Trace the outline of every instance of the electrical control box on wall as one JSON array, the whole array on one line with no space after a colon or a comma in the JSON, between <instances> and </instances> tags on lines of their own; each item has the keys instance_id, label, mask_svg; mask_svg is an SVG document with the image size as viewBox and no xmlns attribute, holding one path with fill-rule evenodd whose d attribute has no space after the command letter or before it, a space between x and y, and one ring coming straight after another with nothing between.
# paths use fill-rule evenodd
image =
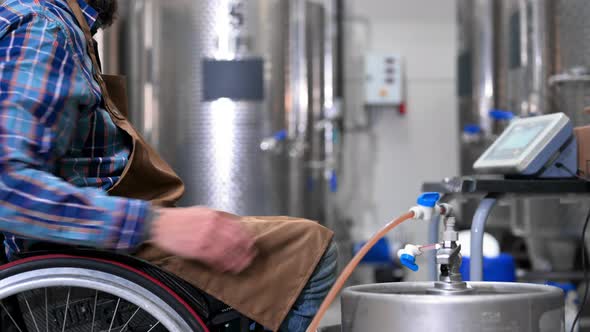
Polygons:
<instances>
[{"instance_id":1,"label":"electrical control box on wall","mask_svg":"<svg viewBox=\"0 0 590 332\"><path fill-rule=\"evenodd\" d=\"M365 88L365 104L368 106L398 106L403 107L405 104L404 64L403 59L400 55L392 54L367 54L365 58L365 75L366 79Z\"/></svg>"}]
</instances>

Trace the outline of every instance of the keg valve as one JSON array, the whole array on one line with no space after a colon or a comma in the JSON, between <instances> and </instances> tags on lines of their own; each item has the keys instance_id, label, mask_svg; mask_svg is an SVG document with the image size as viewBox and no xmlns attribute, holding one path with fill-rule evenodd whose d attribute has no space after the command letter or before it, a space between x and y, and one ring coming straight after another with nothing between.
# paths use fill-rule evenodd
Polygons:
<instances>
[{"instance_id":1,"label":"keg valve","mask_svg":"<svg viewBox=\"0 0 590 332\"><path fill-rule=\"evenodd\" d=\"M433 244L420 246L411 244L406 245L403 249L399 250L398 254L401 264L413 271L418 271L418 266L416 263L416 257L421 255L425 252L431 250L436 250L436 262L440 267L440 277L431 292L439 294L463 294L472 290L463 280L460 270L462 259L460 252L462 247L458 244L458 234L452 206L448 204L438 203L440 196L438 193L424 193L418 199L418 205L410 209L414 214L414 218L427 221L431 219L434 213L439 214L444 224L444 229L441 242Z\"/></svg>"},{"instance_id":2,"label":"keg valve","mask_svg":"<svg viewBox=\"0 0 590 332\"><path fill-rule=\"evenodd\" d=\"M463 280L460 270L462 259L460 252L462 247L457 243L458 239L458 233L455 227L455 218L448 215L442 215L444 223L444 229L441 247L437 252L436 258L437 264L440 264L440 276L439 281L435 283L435 287L431 292L447 294L463 294L472 290Z\"/></svg>"}]
</instances>

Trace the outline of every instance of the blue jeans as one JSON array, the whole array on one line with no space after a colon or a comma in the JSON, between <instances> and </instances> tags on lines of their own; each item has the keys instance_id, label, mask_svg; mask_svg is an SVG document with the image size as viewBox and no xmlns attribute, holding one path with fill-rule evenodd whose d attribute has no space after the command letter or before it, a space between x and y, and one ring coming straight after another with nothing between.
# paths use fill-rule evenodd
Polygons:
<instances>
[{"instance_id":1,"label":"blue jeans","mask_svg":"<svg viewBox=\"0 0 590 332\"><path fill-rule=\"evenodd\" d=\"M311 277L285 319L280 328L280 332L304 332L312 320L336 279L338 251L336 244L332 242L323 256Z\"/></svg>"}]
</instances>

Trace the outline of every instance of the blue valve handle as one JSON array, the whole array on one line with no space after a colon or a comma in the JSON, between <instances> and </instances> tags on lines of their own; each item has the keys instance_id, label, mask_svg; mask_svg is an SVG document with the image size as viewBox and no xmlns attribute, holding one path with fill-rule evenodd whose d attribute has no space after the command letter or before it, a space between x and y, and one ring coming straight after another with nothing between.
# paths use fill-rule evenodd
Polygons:
<instances>
[{"instance_id":1,"label":"blue valve handle","mask_svg":"<svg viewBox=\"0 0 590 332\"><path fill-rule=\"evenodd\" d=\"M415 272L419 271L419 267L416 263L416 259L414 256L407 254L402 254L400 258L400 261L402 265Z\"/></svg>"},{"instance_id":2,"label":"blue valve handle","mask_svg":"<svg viewBox=\"0 0 590 332\"><path fill-rule=\"evenodd\" d=\"M474 124L469 124L464 126L463 133L468 134L474 135L479 134L482 132L481 126Z\"/></svg>"},{"instance_id":3,"label":"blue valve handle","mask_svg":"<svg viewBox=\"0 0 590 332\"><path fill-rule=\"evenodd\" d=\"M505 120L509 121L513 119L515 114L509 111L498 109L494 109L489 111L489 115L492 119L497 120Z\"/></svg>"},{"instance_id":4,"label":"blue valve handle","mask_svg":"<svg viewBox=\"0 0 590 332\"><path fill-rule=\"evenodd\" d=\"M436 204L439 200L441 196L439 193L431 192L427 193L424 193L419 196L417 202L417 204L421 206L430 208L434 208Z\"/></svg>"},{"instance_id":5,"label":"blue valve handle","mask_svg":"<svg viewBox=\"0 0 590 332\"><path fill-rule=\"evenodd\" d=\"M329 183L330 185L330 190L332 193L336 193L338 191L338 187L339 183L338 178L336 171L332 171L331 174Z\"/></svg>"},{"instance_id":6,"label":"blue valve handle","mask_svg":"<svg viewBox=\"0 0 590 332\"><path fill-rule=\"evenodd\" d=\"M280 142L284 141L286 140L288 136L287 134L287 130L283 129L284 130L277 131L273 136L274 139Z\"/></svg>"}]
</instances>

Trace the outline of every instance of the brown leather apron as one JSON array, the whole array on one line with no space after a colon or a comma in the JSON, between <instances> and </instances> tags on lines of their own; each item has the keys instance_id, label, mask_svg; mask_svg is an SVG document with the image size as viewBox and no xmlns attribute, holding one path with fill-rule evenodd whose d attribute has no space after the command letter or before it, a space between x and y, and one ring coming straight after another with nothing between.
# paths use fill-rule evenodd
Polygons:
<instances>
[{"instance_id":1,"label":"brown leather apron","mask_svg":"<svg viewBox=\"0 0 590 332\"><path fill-rule=\"evenodd\" d=\"M333 233L329 230L312 221L286 217L245 217L242 222L255 238L259 254L249 268L236 276L213 271L202 264L171 255L148 243L143 245L136 255L153 263L179 276L247 316L270 329L277 330L312 274L331 241ZM125 117L127 108L124 79L114 76L101 75L90 28L76 0L67 0L80 26L85 34L88 46L88 51L93 63L95 80L100 84L105 106L115 124L133 139L133 151L120 180L109 192L112 195L147 200L158 206L173 206L185 190L182 182L167 163L150 147Z\"/></svg>"}]
</instances>

